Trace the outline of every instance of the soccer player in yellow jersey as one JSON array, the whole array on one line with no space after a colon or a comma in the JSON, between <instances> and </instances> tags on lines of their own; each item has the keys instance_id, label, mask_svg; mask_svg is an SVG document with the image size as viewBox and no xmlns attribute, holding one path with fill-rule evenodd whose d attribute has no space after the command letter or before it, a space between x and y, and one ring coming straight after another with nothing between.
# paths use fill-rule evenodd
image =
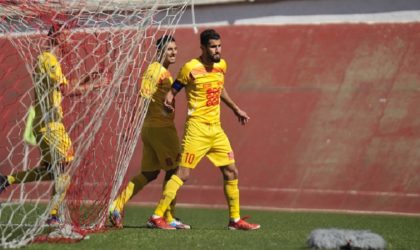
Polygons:
<instances>
[{"instance_id":1,"label":"soccer player in yellow jersey","mask_svg":"<svg viewBox=\"0 0 420 250\"><path fill-rule=\"evenodd\" d=\"M170 111L174 111L174 97L181 89L185 87L188 103L188 114L182 146L181 157L177 171L166 184L163 191L163 195L153 214L149 219L148 224L161 229L174 229L163 220L164 213L175 197L178 190L190 176L191 170L195 168L201 159L205 156L217 167L221 170L224 181L224 190L229 209L230 218L228 228L232 230L254 230L261 227L257 224L251 224L240 218L239 192L238 185L238 170L236 166L232 149L229 141L220 124L220 99L234 112L241 124L246 124L250 118L244 111L239 108L229 96L224 86L227 67L225 60L221 59L221 37L215 30L209 29L200 33L200 40L202 53L200 57L189 61L183 66L165 99L164 105Z\"/></svg>"},{"instance_id":2,"label":"soccer player in yellow jersey","mask_svg":"<svg viewBox=\"0 0 420 250\"><path fill-rule=\"evenodd\" d=\"M173 80L171 75L168 69L171 64L175 63L177 52L177 48L175 40L172 36L166 35L157 40L157 60L151 64L143 75L140 90L140 95L145 98L152 98L148 108L141 133L143 145L143 155L140 174L131 179L127 186L117 198L110 206L110 220L113 225L120 228L123 228L121 214L126 203L149 183L157 178L161 170L166 171L164 185L175 172L177 167L177 161L180 151L180 145L176 129L174 123L174 113L165 112L163 103L167 92L170 90ZM164 218L168 224L178 229L190 229L189 225L183 223L174 217L174 213L175 199L165 211Z\"/></svg>"},{"instance_id":3,"label":"soccer player in yellow jersey","mask_svg":"<svg viewBox=\"0 0 420 250\"><path fill-rule=\"evenodd\" d=\"M29 182L40 181L54 180L54 185L53 194L58 193L58 199L53 200L49 217L47 221L48 224L57 224L60 222L58 212L59 206L65 195L70 179L66 172L66 166L72 162L74 158L74 152L71 140L67 132L63 123L63 112L61 104L63 97L62 92L70 93L67 86L68 82L62 71L61 66L55 54L58 50L58 45L64 43L66 35L60 31L61 26L53 26L48 33L50 51L42 52L37 59L34 75L35 80L33 109L35 114L29 125L32 129L31 133L35 136L36 145L40 147L41 159L40 166L26 171L11 174L7 176L0 175L0 192L4 190L9 185ZM78 94L83 93L84 88L74 88L71 94ZM84 82L88 81L87 77Z\"/></svg>"}]
</instances>

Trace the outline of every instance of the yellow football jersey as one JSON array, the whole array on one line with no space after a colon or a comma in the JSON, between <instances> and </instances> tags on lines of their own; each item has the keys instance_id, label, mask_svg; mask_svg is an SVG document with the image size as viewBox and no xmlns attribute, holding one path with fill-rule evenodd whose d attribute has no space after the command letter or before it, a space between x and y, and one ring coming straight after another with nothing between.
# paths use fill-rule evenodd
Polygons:
<instances>
[{"instance_id":1,"label":"yellow football jersey","mask_svg":"<svg viewBox=\"0 0 420 250\"><path fill-rule=\"evenodd\" d=\"M154 62L149 66L147 70L144 74L142 80L140 89L140 93L143 97L148 98L152 98L151 102L150 102L143 126L148 127L164 127L168 126L173 125L174 113L168 113L163 109L164 105L163 105L166 95L170 89L173 81L173 79L169 71L158 62Z\"/></svg>"},{"instance_id":2,"label":"yellow football jersey","mask_svg":"<svg viewBox=\"0 0 420 250\"><path fill-rule=\"evenodd\" d=\"M220 96L224 86L224 78L226 73L227 67L226 61L222 59L219 63L214 63L212 68L206 68L204 64L198 59L192 59L184 65L177 76L177 80L181 83L185 85L188 104L188 119L200 122L211 123L216 123L220 122Z\"/></svg>"},{"instance_id":3,"label":"yellow football jersey","mask_svg":"<svg viewBox=\"0 0 420 250\"><path fill-rule=\"evenodd\" d=\"M39 128L44 128L46 123L57 122L62 122L63 116L63 112L61 104L62 100L62 95L60 89L60 84L67 84L67 80L62 71L61 66L56 56L49 52L43 52L38 58L34 76L35 82L35 102L34 106L36 114L34 120L34 125Z\"/></svg>"}]
</instances>

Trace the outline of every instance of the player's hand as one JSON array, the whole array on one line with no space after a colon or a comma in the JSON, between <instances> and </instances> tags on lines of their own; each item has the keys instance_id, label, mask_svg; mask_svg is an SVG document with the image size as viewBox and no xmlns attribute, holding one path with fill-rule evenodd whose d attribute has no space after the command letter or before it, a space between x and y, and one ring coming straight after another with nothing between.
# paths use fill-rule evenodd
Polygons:
<instances>
[{"instance_id":1,"label":"player's hand","mask_svg":"<svg viewBox=\"0 0 420 250\"><path fill-rule=\"evenodd\" d=\"M245 111L244 111L240 109L239 108L236 112L235 110L235 114L238 118L238 121L243 125L244 125L248 122L250 118Z\"/></svg>"},{"instance_id":2,"label":"player's hand","mask_svg":"<svg viewBox=\"0 0 420 250\"><path fill-rule=\"evenodd\" d=\"M89 82L93 83L92 82L96 81L101 77L100 73L95 71L96 72L92 72L88 74L88 75L84 77L80 84L82 85L87 83Z\"/></svg>"},{"instance_id":3,"label":"player's hand","mask_svg":"<svg viewBox=\"0 0 420 250\"><path fill-rule=\"evenodd\" d=\"M164 101L163 106L164 104L164 110L169 113L170 113L174 112L175 108L175 99L173 98L171 98L167 96Z\"/></svg>"}]
</instances>

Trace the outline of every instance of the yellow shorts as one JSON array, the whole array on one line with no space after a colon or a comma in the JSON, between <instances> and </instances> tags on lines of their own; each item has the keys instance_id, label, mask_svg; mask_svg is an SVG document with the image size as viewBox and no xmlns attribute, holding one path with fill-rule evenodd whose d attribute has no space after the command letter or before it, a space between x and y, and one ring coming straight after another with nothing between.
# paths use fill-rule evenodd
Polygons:
<instances>
[{"instance_id":1,"label":"yellow shorts","mask_svg":"<svg viewBox=\"0 0 420 250\"><path fill-rule=\"evenodd\" d=\"M180 166L188 168L194 168L205 155L216 167L226 166L235 162L233 152L229 141L219 122L215 124L209 124L191 121L188 121L186 125L184 138L182 144Z\"/></svg>"},{"instance_id":2,"label":"yellow shorts","mask_svg":"<svg viewBox=\"0 0 420 250\"><path fill-rule=\"evenodd\" d=\"M143 156L141 164L142 172L149 172L161 170L169 170L177 168L177 161L179 157L180 149L180 145L176 129L173 125L169 127L143 127L141 135L143 144Z\"/></svg>"},{"instance_id":3,"label":"yellow shorts","mask_svg":"<svg viewBox=\"0 0 420 250\"><path fill-rule=\"evenodd\" d=\"M43 161L51 164L55 162L56 163L67 163L71 162L74 158L74 152L71 140L69 136L66 131L63 123L56 122L52 122L47 124L47 126L42 128L35 133L37 141L40 147L42 159Z\"/></svg>"}]
</instances>

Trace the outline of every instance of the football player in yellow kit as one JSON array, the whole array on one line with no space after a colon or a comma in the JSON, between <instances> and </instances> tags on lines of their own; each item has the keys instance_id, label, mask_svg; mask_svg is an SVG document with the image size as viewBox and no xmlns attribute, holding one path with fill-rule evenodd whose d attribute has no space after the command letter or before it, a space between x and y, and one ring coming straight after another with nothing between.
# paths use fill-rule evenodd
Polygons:
<instances>
[{"instance_id":1,"label":"football player in yellow kit","mask_svg":"<svg viewBox=\"0 0 420 250\"><path fill-rule=\"evenodd\" d=\"M163 219L164 213L176 195L178 190L188 178L192 169L194 169L201 159L205 156L217 167L221 170L224 181L224 191L229 208L229 219L228 229L235 230L252 230L259 229L261 225L248 223L240 217L239 193L238 184L238 170L235 164L233 152L228 139L221 126L220 119L220 99L234 112L242 126L246 124L250 118L247 113L240 109L229 96L224 86L227 67L226 62L221 57L221 37L215 30L209 29L200 33L200 40L202 53L200 57L191 60L183 66L165 99L164 105L170 111L174 110L174 97L181 89L185 87L188 103L188 114L182 146L179 168L164 187L163 195L153 214L149 219L148 224L161 229L175 229Z\"/></svg>"},{"instance_id":2,"label":"football player in yellow kit","mask_svg":"<svg viewBox=\"0 0 420 250\"><path fill-rule=\"evenodd\" d=\"M74 151L72 146L72 142L67 132L63 123L62 92L69 95L77 95L89 90L97 87L93 85L85 85L69 89L68 82L62 71L61 65L55 54L59 52L59 46L64 46L67 35L63 26L55 24L50 29L48 35L48 50L41 53L37 59L34 75L35 82L34 93L34 102L29 111L34 113L31 119L28 119L29 134L35 138L33 143L40 147L41 161L40 166L29 170L11 174L6 176L0 175L0 193L9 185L29 182L54 180L53 195L58 193L58 197L52 200L51 208L47 223L52 225L60 223L58 211L60 204L64 198L70 179L66 167L74 160ZM84 84L92 79L87 77L79 84Z\"/></svg>"},{"instance_id":3,"label":"football player in yellow kit","mask_svg":"<svg viewBox=\"0 0 420 250\"><path fill-rule=\"evenodd\" d=\"M126 203L149 183L157 178L161 170L166 171L164 185L174 173L177 168L177 161L180 151L180 144L174 122L174 113L165 112L163 103L165 99L166 94L170 89L173 82L173 79L168 69L171 64L175 63L177 52L177 48L175 40L172 36L166 35L157 40L157 56L156 61L150 64L143 76L140 88L140 95L145 98L152 98L148 108L142 129L143 155L140 174L131 179L127 186L110 206L110 220L113 225L119 228L123 228L121 213ZM175 201L174 199L169 207L165 210L164 217L165 221L174 228L181 229L190 229L189 225L183 223L174 217Z\"/></svg>"}]
</instances>

